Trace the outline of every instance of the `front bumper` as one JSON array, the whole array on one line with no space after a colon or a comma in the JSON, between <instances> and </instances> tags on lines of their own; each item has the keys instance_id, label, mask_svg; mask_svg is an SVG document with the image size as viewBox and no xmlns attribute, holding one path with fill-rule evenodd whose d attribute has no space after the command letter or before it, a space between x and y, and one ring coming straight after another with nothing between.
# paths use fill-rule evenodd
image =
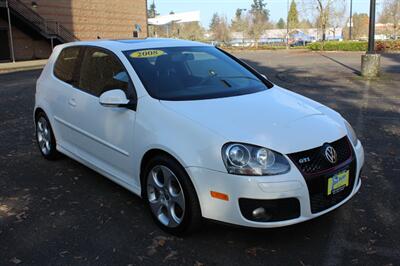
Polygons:
<instances>
[{"instance_id":1,"label":"front bumper","mask_svg":"<svg viewBox=\"0 0 400 266\"><path fill-rule=\"evenodd\" d=\"M312 213L311 209L309 191L305 180L300 172L295 165L291 162L291 171L285 174L274 176L242 176L225 173L197 167L188 167L187 170L192 180L198 195L203 217L210 219L242 226L262 228L280 227L298 223L315 218L333 210L342 205L355 195L361 187L360 172L364 162L364 153L362 145L359 141L357 146L353 147L356 158L356 164L354 184L348 196L333 206L320 212ZM244 199L264 200L269 200L293 198L298 200L300 204L300 215L296 218L287 220L268 222L259 222L246 219L243 215L239 205L239 199ZM215 191L227 194L230 197L228 201L218 199L211 197L210 191Z\"/></svg>"}]
</instances>

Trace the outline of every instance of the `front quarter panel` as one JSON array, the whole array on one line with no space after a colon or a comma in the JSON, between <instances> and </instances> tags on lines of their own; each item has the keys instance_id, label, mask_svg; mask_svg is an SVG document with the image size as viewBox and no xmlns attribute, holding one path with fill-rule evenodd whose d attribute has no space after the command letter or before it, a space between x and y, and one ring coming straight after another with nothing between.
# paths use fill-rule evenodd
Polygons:
<instances>
[{"instance_id":1,"label":"front quarter panel","mask_svg":"<svg viewBox=\"0 0 400 266\"><path fill-rule=\"evenodd\" d=\"M160 149L174 156L181 164L184 168L193 166L207 168L218 171L227 172L222 160L221 153L222 145L226 142L225 138L187 118L165 107L160 101L147 96L139 99L138 106L135 130L134 136L137 136L134 146L134 152L138 155L135 164L136 169L140 169L141 159L148 150L155 149Z\"/></svg>"}]
</instances>

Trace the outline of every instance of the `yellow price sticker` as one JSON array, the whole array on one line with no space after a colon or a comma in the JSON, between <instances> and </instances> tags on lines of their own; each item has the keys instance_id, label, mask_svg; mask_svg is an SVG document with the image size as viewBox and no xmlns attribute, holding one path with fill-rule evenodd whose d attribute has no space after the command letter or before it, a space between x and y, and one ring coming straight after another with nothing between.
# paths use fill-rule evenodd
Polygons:
<instances>
[{"instance_id":1,"label":"yellow price sticker","mask_svg":"<svg viewBox=\"0 0 400 266\"><path fill-rule=\"evenodd\" d=\"M166 54L164 51L160 50L140 50L142 51L137 51L130 54L130 57L133 58L142 58L157 57Z\"/></svg>"}]
</instances>

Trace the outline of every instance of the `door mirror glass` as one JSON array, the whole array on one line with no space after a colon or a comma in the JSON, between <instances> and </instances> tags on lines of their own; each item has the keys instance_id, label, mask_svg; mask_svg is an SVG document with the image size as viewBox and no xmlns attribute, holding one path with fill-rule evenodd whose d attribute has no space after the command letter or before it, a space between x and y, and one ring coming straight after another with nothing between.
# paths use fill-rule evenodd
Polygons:
<instances>
[{"instance_id":1,"label":"door mirror glass","mask_svg":"<svg viewBox=\"0 0 400 266\"><path fill-rule=\"evenodd\" d=\"M124 107L128 105L130 101L127 98L123 90L119 89L112 89L114 90L109 90L101 94L100 97L99 101L101 105L111 107Z\"/></svg>"}]
</instances>

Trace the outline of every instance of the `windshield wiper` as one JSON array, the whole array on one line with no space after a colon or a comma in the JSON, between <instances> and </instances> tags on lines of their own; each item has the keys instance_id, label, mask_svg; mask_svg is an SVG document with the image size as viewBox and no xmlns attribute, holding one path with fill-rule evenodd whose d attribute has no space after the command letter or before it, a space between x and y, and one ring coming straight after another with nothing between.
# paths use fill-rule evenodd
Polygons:
<instances>
[{"instance_id":1,"label":"windshield wiper","mask_svg":"<svg viewBox=\"0 0 400 266\"><path fill-rule=\"evenodd\" d=\"M248 79L260 82L262 82L258 79L246 76L217 76L220 78L230 78L234 79L235 78L239 78Z\"/></svg>"},{"instance_id":2,"label":"windshield wiper","mask_svg":"<svg viewBox=\"0 0 400 266\"><path fill-rule=\"evenodd\" d=\"M220 79L221 82L228 87L232 87L226 80L222 79Z\"/></svg>"}]
</instances>

